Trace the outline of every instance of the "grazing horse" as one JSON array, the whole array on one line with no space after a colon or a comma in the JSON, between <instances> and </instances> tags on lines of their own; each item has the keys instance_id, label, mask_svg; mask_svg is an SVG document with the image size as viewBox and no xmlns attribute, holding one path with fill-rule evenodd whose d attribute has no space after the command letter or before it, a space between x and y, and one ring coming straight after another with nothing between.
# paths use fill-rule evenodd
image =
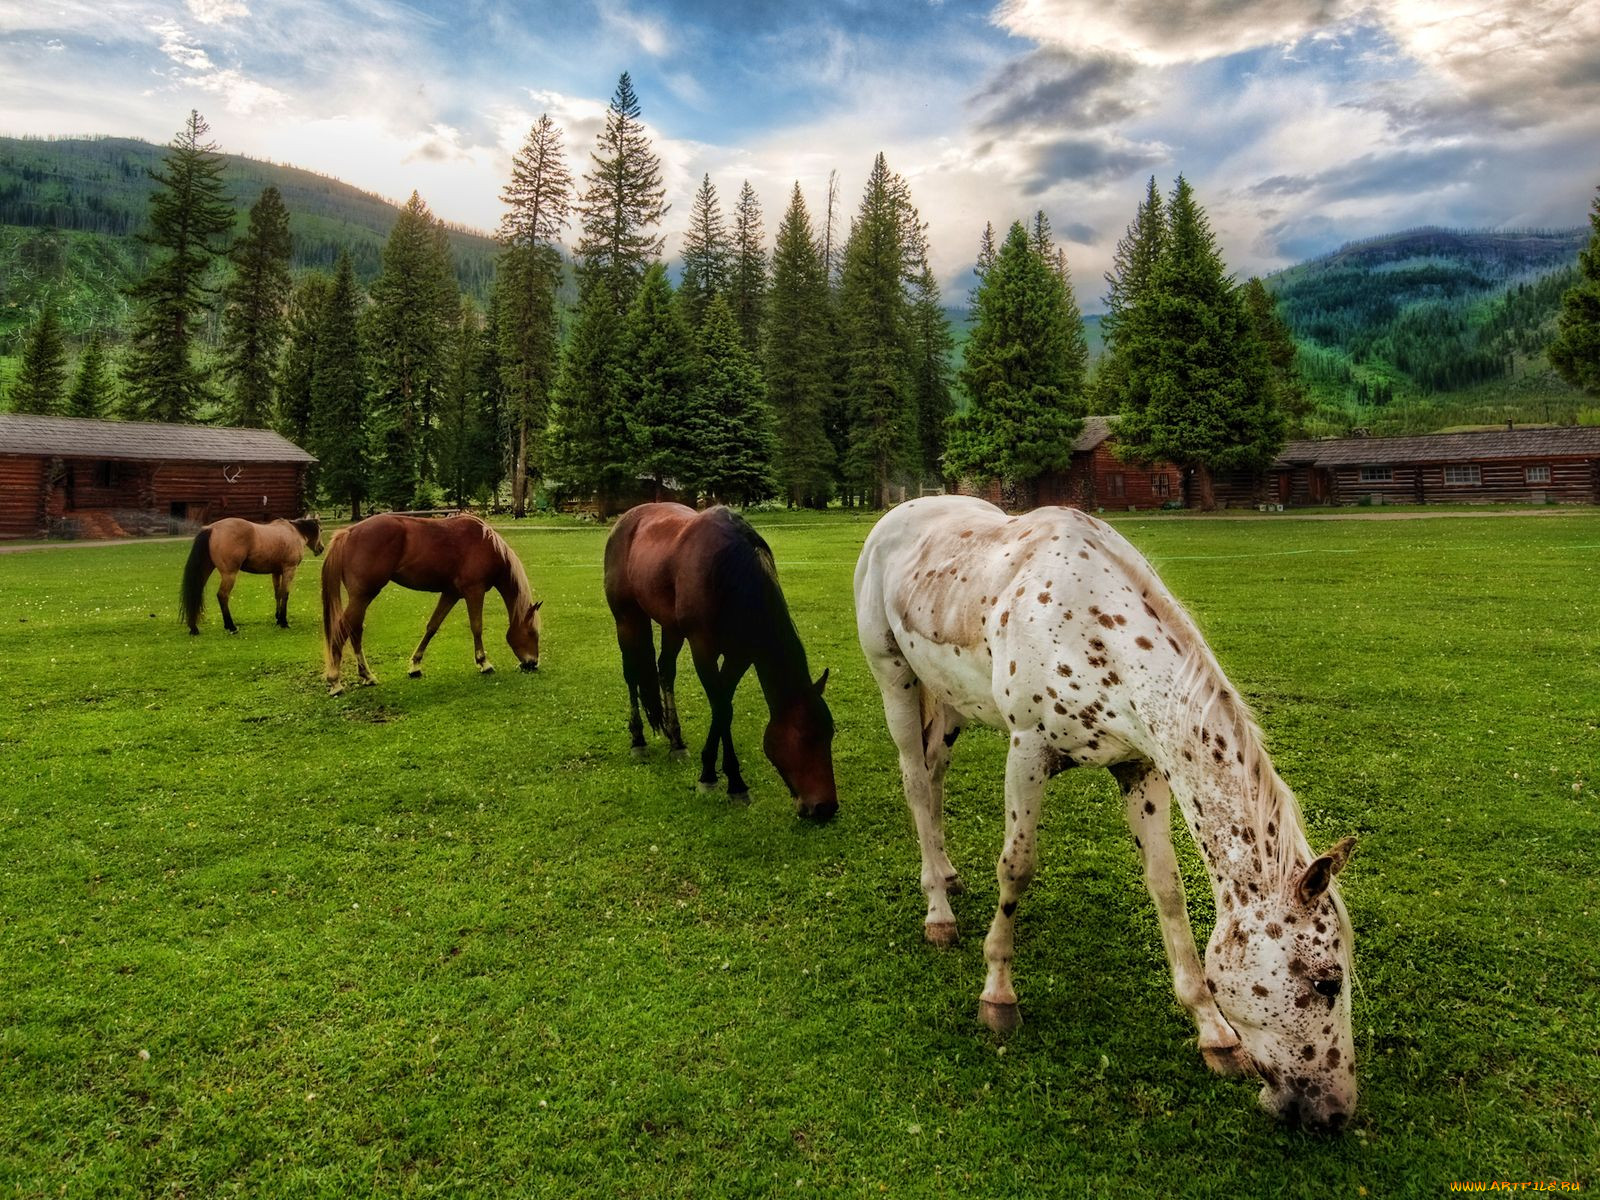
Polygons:
<instances>
[{"instance_id":1,"label":"grazing horse","mask_svg":"<svg viewBox=\"0 0 1600 1200\"><path fill-rule=\"evenodd\" d=\"M701 756L700 790L709 791L717 782L716 753L720 741L730 798L749 797L731 738L734 690L745 673L753 665L771 715L763 740L764 751L797 801L799 815L825 821L838 809L831 753L834 724L823 695L828 672L812 683L804 649L782 593L770 547L746 521L722 506L699 512L678 503L652 503L630 509L618 521L606 544L604 588L615 623L631 705L630 730L635 756L643 756L645 741L640 714L641 704L653 729L666 734L674 754L685 752L674 692L678 656L685 640L710 703L711 725ZM652 620L662 628L659 664L654 655Z\"/></svg>"},{"instance_id":2,"label":"grazing horse","mask_svg":"<svg viewBox=\"0 0 1600 1200\"><path fill-rule=\"evenodd\" d=\"M1351 926L1334 882L1354 843L1347 838L1320 857L1310 851L1295 798L1268 761L1259 729L1190 618L1135 549L1110 527L1075 509L1045 508L1015 518L974 497L933 497L908 501L882 518L865 541L854 581L859 639L880 689L920 844L927 941L944 946L957 938L948 893L962 889L944 848L941 808L950 748L964 723L978 722L1007 732L1004 847L998 865L999 905L984 944L987 972L979 1017L999 1033L1020 1022L1011 976L1015 911L1034 873L1040 807L1047 779L1073 766L1109 766L1125 796L1125 811L1155 904L1177 996L1196 1022L1204 1060L1221 1074L1256 1072L1265 1082L1260 1101L1273 1114L1323 1130L1340 1129L1354 1108L1356 1093L1350 1013ZM1218 917L1201 968L1171 840L1168 807L1174 797L1204 861Z\"/></svg>"},{"instance_id":3,"label":"grazing horse","mask_svg":"<svg viewBox=\"0 0 1600 1200\"><path fill-rule=\"evenodd\" d=\"M440 593L440 599L410 660L409 676L420 677L425 649L456 602L466 600L479 672L492 673L482 642L482 604L490 587L500 592L508 613L507 642L525 671L538 668L542 601L534 602L523 565L505 541L481 519L468 513L438 520L381 513L338 531L331 540L322 574L323 622L327 682L332 696L342 693L341 667L346 640L354 651L361 682L377 683L364 658L362 641L365 612L374 598L391 581L413 590ZM341 591L348 592L348 603L341 603Z\"/></svg>"},{"instance_id":4,"label":"grazing horse","mask_svg":"<svg viewBox=\"0 0 1600 1200\"><path fill-rule=\"evenodd\" d=\"M286 629L288 598L292 580L307 547L318 556L324 551L318 519L310 517L292 520L280 518L264 525L241 518L225 518L201 528L194 539L180 585L181 614L192 635L197 635L204 598L203 588L213 568L220 573L217 597L226 630L233 634L239 630L230 613L229 598L239 571L273 575L277 624Z\"/></svg>"}]
</instances>

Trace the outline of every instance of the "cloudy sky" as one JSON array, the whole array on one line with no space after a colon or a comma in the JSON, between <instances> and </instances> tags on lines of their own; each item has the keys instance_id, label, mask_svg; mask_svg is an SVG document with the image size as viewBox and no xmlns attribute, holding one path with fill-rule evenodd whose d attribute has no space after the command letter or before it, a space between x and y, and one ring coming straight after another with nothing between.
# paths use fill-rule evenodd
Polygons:
<instances>
[{"instance_id":1,"label":"cloudy sky","mask_svg":"<svg viewBox=\"0 0 1600 1200\"><path fill-rule=\"evenodd\" d=\"M981 230L1044 210L1065 240L1081 304L1096 311L1111 252L1152 174L1166 187L1180 171L1194 184L1236 272L1263 273L1358 238L1425 223L1477 227L1582 225L1600 172L1600 3L1592 0L1156 0L452 0L0 0L0 134L106 133L167 142L196 107L222 149L312 168L397 199L416 189L444 219L492 230L511 154L543 111L561 125L580 174L620 72L630 71L670 189L669 254L703 172L730 206L744 178L760 193L770 234L797 180L816 214L836 170L842 204L852 211L875 153L882 149L930 224L936 269L958 303Z\"/></svg>"}]
</instances>

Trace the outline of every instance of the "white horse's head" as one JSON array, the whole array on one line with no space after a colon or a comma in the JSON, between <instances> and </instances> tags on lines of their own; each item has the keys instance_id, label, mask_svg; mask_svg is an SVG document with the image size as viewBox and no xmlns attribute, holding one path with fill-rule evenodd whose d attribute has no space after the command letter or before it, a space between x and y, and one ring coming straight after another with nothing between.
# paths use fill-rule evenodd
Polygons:
<instances>
[{"instance_id":1,"label":"white horse's head","mask_svg":"<svg viewBox=\"0 0 1600 1200\"><path fill-rule=\"evenodd\" d=\"M1265 1083L1260 1097L1262 1106L1279 1118L1320 1131L1338 1132L1354 1110L1357 1093L1350 1008L1351 934L1348 920L1331 884L1346 861L1355 840L1348 838L1292 875L1276 894L1262 895L1236 889L1226 900L1206 952L1206 978L1220 1010L1233 1027Z\"/></svg>"}]
</instances>

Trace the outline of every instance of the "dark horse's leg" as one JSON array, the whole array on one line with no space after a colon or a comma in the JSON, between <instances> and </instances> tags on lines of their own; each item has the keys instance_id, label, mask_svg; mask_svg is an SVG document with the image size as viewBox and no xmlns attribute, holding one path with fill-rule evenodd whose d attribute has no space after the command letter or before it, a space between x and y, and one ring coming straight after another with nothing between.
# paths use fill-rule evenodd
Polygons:
<instances>
[{"instance_id":1,"label":"dark horse's leg","mask_svg":"<svg viewBox=\"0 0 1600 1200\"><path fill-rule=\"evenodd\" d=\"M615 615L617 637L622 660L624 678L629 690L630 712L629 727L632 752L637 759L645 756L646 742L641 714L641 700L649 710L650 700L644 689L658 687L657 681L647 678L654 652L652 625L647 615L639 608L627 608Z\"/></svg>"},{"instance_id":2,"label":"dark horse's leg","mask_svg":"<svg viewBox=\"0 0 1600 1200\"><path fill-rule=\"evenodd\" d=\"M290 590L296 570L296 565L290 564L274 574L274 587L276 598L276 621L279 627L288 629L287 609Z\"/></svg>"},{"instance_id":3,"label":"dark horse's leg","mask_svg":"<svg viewBox=\"0 0 1600 1200\"><path fill-rule=\"evenodd\" d=\"M231 615L229 598L237 577L237 568L231 569L219 568L220 577L217 597L226 630L231 633L238 633L238 628Z\"/></svg>"},{"instance_id":4,"label":"dark horse's leg","mask_svg":"<svg viewBox=\"0 0 1600 1200\"><path fill-rule=\"evenodd\" d=\"M698 648L690 644L697 672L707 695L711 710L711 724L702 754L702 772L699 781L700 790L710 790L716 783L716 753L719 742L723 750L723 769L727 776L730 799L743 800L748 798L748 788L742 776L732 742L733 696L738 683L750 665L748 659L725 657L719 667L715 652Z\"/></svg>"},{"instance_id":5,"label":"dark horse's leg","mask_svg":"<svg viewBox=\"0 0 1600 1200\"><path fill-rule=\"evenodd\" d=\"M487 658L482 639L482 611L484 592L481 590L469 591L464 594L469 620L474 642L474 659L481 674L491 674L495 671Z\"/></svg>"},{"instance_id":6,"label":"dark horse's leg","mask_svg":"<svg viewBox=\"0 0 1600 1200\"><path fill-rule=\"evenodd\" d=\"M670 752L674 758L687 755L677 711L674 691L678 659L684 640L680 634L662 627L662 646L658 664L664 714L664 730L669 740Z\"/></svg>"},{"instance_id":7,"label":"dark horse's leg","mask_svg":"<svg viewBox=\"0 0 1600 1200\"><path fill-rule=\"evenodd\" d=\"M426 648L442 624L448 614L461 597L455 593L447 591L442 593L434 611L429 620L421 640L415 650L411 659L409 673L410 677L417 678L422 675L422 662Z\"/></svg>"}]
</instances>

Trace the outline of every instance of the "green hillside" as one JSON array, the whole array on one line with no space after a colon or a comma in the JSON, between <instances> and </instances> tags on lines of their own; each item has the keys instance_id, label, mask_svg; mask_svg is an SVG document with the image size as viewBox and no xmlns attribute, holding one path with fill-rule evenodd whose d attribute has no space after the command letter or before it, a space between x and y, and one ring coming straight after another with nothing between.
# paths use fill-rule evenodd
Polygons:
<instances>
[{"instance_id":1,"label":"green hillside","mask_svg":"<svg viewBox=\"0 0 1600 1200\"><path fill-rule=\"evenodd\" d=\"M1469 231L1423 228L1347 245L1336 252L1276 274L1266 280L1301 346L1301 369L1318 403L1314 432L1338 432L1360 425L1378 432L1401 432L1506 420L1571 420L1585 405L1584 397L1555 376L1544 357L1562 293L1571 285L1578 252L1588 231Z\"/></svg>"},{"instance_id":2,"label":"green hillside","mask_svg":"<svg viewBox=\"0 0 1600 1200\"><path fill-rule=\"evenodd\" d=\"M164 159L166 147L126 138L41 140L0 137L0 353L11 352L17 335L43 300L56 304L71 334L120 323L126 304L121 291L144 270L147 250L137 237L145 221L153 184L148 173ZM358 278L367 283L379 272L382 248L399 211L390 201L311 171L225 154L224 178L235 199L242 232L249 208L267 185L277 186L291 215L295 269L330 269L341 249L349 249ZM481 233L453 228L449 233L457 276L464 291L483 301L492 282L497 242Z\"/></svg>"}]
</instances>

